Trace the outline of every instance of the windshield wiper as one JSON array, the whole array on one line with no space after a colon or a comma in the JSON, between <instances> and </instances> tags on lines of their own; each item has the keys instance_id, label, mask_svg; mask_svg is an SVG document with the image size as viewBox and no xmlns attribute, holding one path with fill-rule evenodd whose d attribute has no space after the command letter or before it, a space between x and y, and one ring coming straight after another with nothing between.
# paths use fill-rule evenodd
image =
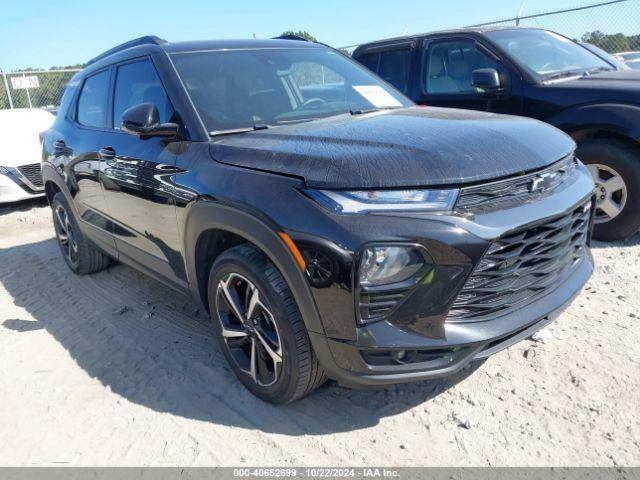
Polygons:
<instances>
[{"instance_id":1,"label":"windshield wiper","mask_svg":"<svg viewBox=\"0 0 640 480\"><path fill-rule=\"evenodd\" d=\"M584 72L576 70L568 70L570 71L559 72L545 76L544 79L546 81L575 76L581 76Z\"/></svg>"},{"instance_id":2,"label":"windshield wiper","mask_svg":"<svg viewBox=\"0 0 640 480\"><path fill-rule=\"evenodd\" d=\"M375 108L363 109L353 109L348 111L352 115L360 115L365 114L372 113L385 110L392 110L397 109L403 107L373 107Z\"/></svg>"},{"instance_id":3,"label":"windshield wiper","mask_svg":"<svg viewBox=\"0 0 640 480\"><path fill-rule=\"evenodd\" d=\"M255 124L251 127L233 129L221 130L217 130L209 132L209 136L217 136L243 133L260 130L264 130L270 128L270 126L265 124Z\"/></svg>"},{"instance_id":4,"label":"windshield wiper","mask_svg":"<svg viewBox=\"0 0 640 480\"><path fill-rule=\"evenodd\" d=\"M379 109L377 108L372 108L368 109L354 109L348 111L352 115L359 115L371 113L379 111Z\"/></svg>"},{"instance_id":5,"label":"windshield wiper","mask_svg":"<svg viewBox=\"0 0 640 480\"><path fill-rule=\"evenodd\" d=\"M615 68L611 67L598 67L593 69L586 71L585 74L585 75L589 75L595 73L606 71L612 71L616 70Z\"/></svg>"}]
</instances>

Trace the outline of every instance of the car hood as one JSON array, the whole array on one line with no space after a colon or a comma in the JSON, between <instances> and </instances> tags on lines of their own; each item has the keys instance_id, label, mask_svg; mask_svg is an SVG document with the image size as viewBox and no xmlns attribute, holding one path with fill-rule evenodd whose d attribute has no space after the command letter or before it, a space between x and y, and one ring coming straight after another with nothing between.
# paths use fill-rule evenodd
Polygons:
<instances>
[{"instance_id":1,"label":"car hood","mask_svg":"<svg viewBox=\"0 0 640 480\"><path fill-rule=\"evenodd\" d=\"M46 111L37 109L15 109L11 110L0 110L0 141L3 147L0 153L0 166L13 167L29 164L40 163L42 154L42 148L39 141L39 133L49 129L55 120L55 116Z\"/></svg>"},{"instance_id":2,"label":"car hood","mask_svg":"<svg viewBox=\"0 0 640 480\"><path fill-rule=\"evenodd\" d=\"M576 145L567 135L546 124L525 118L453 109L411 107L360 115L341 115L319 120L219 138L211 142L211 154L215 160L222 163L302 178L308 186L322 188L374 188L464 184L507 176L547 166L572 152Z\"/></svg>"},{"instance_id":3,"label":"car hood","mask_svg":"<svg viewBox=\"0 0 640 480\"><path fill-rule=\"evenodd\" d=\"M569 80L555 82L548 85L553 88L577 90L583 90L582 94L589 100L600 101L607 101L614 100L627 101L635 104L639 103L638 96L640 93L640 70L615 70L602 72Z\"/></svg>"}]
</instances>

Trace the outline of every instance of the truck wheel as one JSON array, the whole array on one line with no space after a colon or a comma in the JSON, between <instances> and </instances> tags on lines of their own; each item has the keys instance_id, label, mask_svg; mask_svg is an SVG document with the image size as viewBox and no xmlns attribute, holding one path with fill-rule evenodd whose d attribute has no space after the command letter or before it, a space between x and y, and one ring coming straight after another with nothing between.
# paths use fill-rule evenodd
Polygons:
<instances>
[{"instance_id":1,"label":"truck wheel","mask_svg":"<svg viewBox=\"0 0 640 480\"><path fill-rule=\"evenodd\" d=\"M596 139L586 141L580 144L577 151L578 158L585 163L592 175L596 184L596 204L594 238L598 240L609 241L622 240L632 235L640 230L640 148L626 141L614 139Z\"/></svg>"},{"instance_id":2,"label":"truck wheel","mask_svg":"<svg viewBox=\"0 0 640 480\"><path fill-rule=\"evenodd\" d=\"M100 271L108 267L111 259L95 247L87 237L82 233L65 196L61 192L57 192L53 198L51 204L53 215L53 221L58 244L61 250L64 259L70 269L75 273L81 275L93 273Z\"/></svg>"},{"instance_id":3,"label":"truck wheel","mask_svg":"<svg viewBox=\"0 0 640 480\"><path fill-rule=\"evenodd\" d=\"M243 244L228 250L219 256L211 268L208 286L208 301L221 348L235 374L248 390L265 401L278 404L292 402L310 393L324 383L326 376L314 353L301 315L290 290L283 277L265 255L256 248L247 244Z\"/></svg>"}]
</instances>

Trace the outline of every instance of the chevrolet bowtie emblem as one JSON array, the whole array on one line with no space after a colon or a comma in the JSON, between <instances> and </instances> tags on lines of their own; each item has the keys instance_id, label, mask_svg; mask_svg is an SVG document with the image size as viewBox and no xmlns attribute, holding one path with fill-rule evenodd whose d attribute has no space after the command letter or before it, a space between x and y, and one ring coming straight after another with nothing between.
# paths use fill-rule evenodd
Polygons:
<instances>
[{"instance_id":1,"label":"chevrolet bowtie emblem","mask_svg":"<svg viewBox=\"0 0 640 480\"><path fill-rule=\"evenodd\" d=\"M532 181L530 188L530 192L542 192L551 188L555 185L555 181L560 174L552 172L537 175Z\"/></svg>"}]
</instances>

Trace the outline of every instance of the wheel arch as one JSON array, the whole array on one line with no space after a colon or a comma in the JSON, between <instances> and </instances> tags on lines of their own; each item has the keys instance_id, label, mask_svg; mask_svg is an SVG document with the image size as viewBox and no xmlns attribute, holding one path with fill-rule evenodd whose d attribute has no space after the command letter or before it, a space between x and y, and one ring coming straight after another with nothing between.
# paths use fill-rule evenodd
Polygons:
<instances>
[{"instance_id":1,"label":"wheel arch","mask_svg":"<svg viewBox=\"0 0 640 480\"><path fill-rule=\"evenodd\" d=\"M300 267L291 251L279 236L282 230L274 223L238 208L209 200L201 200L190 206L186 214L184 225L184 242L185 262L190 292L208 312L207 294L209 271L216 258L227 249L241 243L247 242L252 244L266 255L284 277L298 305L308 331L323 334L324 330L305 273Z\"/></svg>"},{"instance_id":2,"label":"wheel arch","mask_svg":"<svg viewBox=\"0 0 640 480\"><path fill-rule=\"evenodd\" d=\"M546 121L569 134L577 143L590 139L610 138L628 141L640 146L640 107L631 105L619 104L591 104L576 106L562 111Z\"/></svg>"},{"instance_id":3,"label":"wheel arch","mask_svg":"<svg viewBox=\"0 0 640 480\"><path fill-rule=\"evenodd\" d=\"M43 162L41 168L46 197L50 204L55 194L60 192L65 196L74 214L78 216L76 205L68 185L58 171L48 162Z\"/></svg>"},{"instance_id":4,"label":"wheel arch","mask_svg":"<svg viewBox=\"0 0 640 480\"><path fill-rule=\"evenodd\" d=\"M51 205L53 198L57 193L62 191L61 189L55 181L51 180L47 180L45 183L44 187L45 191L45 195L50 205Z\"/></svg>"}]
</instances>

